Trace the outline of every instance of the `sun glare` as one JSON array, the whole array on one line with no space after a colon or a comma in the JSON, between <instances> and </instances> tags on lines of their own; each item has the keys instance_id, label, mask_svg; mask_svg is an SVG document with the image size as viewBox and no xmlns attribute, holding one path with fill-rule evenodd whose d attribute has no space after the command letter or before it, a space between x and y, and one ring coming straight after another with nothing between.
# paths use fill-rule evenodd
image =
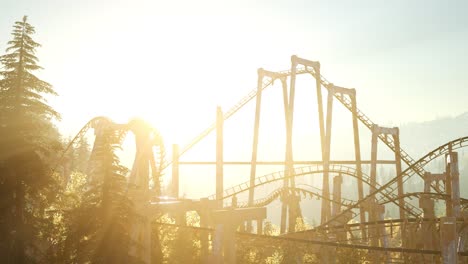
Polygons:
<instances>
[{"instance_id":1,"label":"sun glare","mask_svg":"<svg viewBox=\"0 0 468 264\"><path fill-rule=\"evenodd\" d=\"M220 42L219 36L211 34L212 30L205 25L198 26L196 34L184 31L180 25L170 25L164 28L164 35L170 36L170 40L161 39L159 34L155 34L151 44L146 43L143 50L130 49L134 44L134 40L126 37L121 32L107 35L106 43L82 45L79 56L71 68L67 69L62 79L77 79L72 90L92 90L92 96L85 93L75 92L76 99L87 104L90 113L107 116L118 122L126 122L133 117L141 117L160 129L170 143L185 143L198 132L214 121L217 106L219 105L226 109L251 90L255 88L257 64L239 60L232 54L224 54L225 58L218 58L226 50L235 50L242 53L245 57L254 56L249 49L240 50L237 42ZM240 41L242 28L229 33L231 39ZM68 105L64 111L69 113L75 111L75 105ZM190 18L179 23L187 24L191 23ZM204 41L189 41L200 37ZM187 49L196 53L183 51ZM116 59L115 54L121 54ZM89 63L94 59L95 63Z\"/></svg>"}]
</instances>

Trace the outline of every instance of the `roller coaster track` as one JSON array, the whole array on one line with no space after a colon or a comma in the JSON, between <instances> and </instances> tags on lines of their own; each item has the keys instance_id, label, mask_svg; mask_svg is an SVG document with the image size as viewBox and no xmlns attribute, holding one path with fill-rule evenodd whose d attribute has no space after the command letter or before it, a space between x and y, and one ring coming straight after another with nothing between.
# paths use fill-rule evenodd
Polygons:
<instances>
[{"instance_id":1,"label":"roller coaster track","mask_svg":"<svg viewBox=\"0 0 468 264\"><path fill-rule=\"evenodd\" d=\"M87 132L91 129L95 128L103 123L107 125L112 127L118 138L118 144L121 145L127 133L133 129L136 124L131 121L126 124L117 124L111 119L107 117L103 116L98 116L88 121L79 131L68 144L63 151L55 166L53 171L56 171L58 166L62 163L64 159L67 152L71 149L73 145L77 143L80 138L84 137ZM165 158L165 150L161 135L156 129L152 128L152 132L154 133L154 138L155 142L159 147L156 159L159 162L160 172L166 163Z\"/></svg>"},{"instance_id":2,"label":"roller coaster track","mask_svg":"<svg viewBox=\"0 0 468 264\"><path fill-rule=\"evenodd\" d=\"M273 173L267 174L256 178L253 187L257 187L277 181L283 180L285 177L285 171L278 171ZM314 166L310 166L294 168L294 170L289 177L296 177L309 174L314 174L323 173L323 165L316 165ZM222 200L226 199L249 190L251 186L249 181L248 181L224 190ZM330 166L329 172L351 176L357 178L357 171L353 168L338 164L334 164ZM403 209L413 216L417 217L421 215L423 211L409 203L406 203ZM398 206L397 197L393 192L386 189L383 189L381 194L387 198ZM370 177L363 173L362 176L362 181L370 186ZM216 199L216 195L215 194L208 196L208 199ZM376 188L380 188L380 185L376 183Z\"/></svg>"},{"instance_id":3,"label":"roller coaster track","mask_svg":"<svg viewBox=\"0 0 468 264\"><path fill-rule=\"evenodd\" d=\"M417 170L413 170L413 167L419 167L421 168L436 158L448 153L451 151L468 146L468 137L464 137L454 140L442 145L428 153L417 161L412 165L407 168L399 175L395 177L391 180L353 205L344 210L341 214L347 213L353 209L358 207L371 198L387 189L395 190L389 187L396 182L398 177L407 178L414 174ZM321 226L325 226L331 223L336 218L340 216L340 214L334 217L333 217L327 222ZM380 205L388 202L388 200L385 200L385 197L379 200ZM442 196L443 194L438 193Z\"/></svg>"},{"instance_id":4,"label":"roller coaster track","mask_svg":"<svg viewBox=\"0 0 468 264\"><path fill-rule=\"evenodd\" d=\"M244 239L249 238L256 240L263 239L271 241L271 244L277 245L282 242L297 243L308 245L314 245L326 247L340 248L359 249L366 250L370 252L380 252L384 253L388 252L403 253L409 253L423 255L440 255L442 251L438 250L417 249L411 248L391 247L375 246L371 246L359 244L339 243L340 242L327 241L312 239L307 239L291 237L287 235L279 236L264 235L241 232L236 232L236 236L243 237ZM195 232L202 232L214 234L215 230L214 228L200 227L157 222L158 225L169 227L178 228L185 230L191 230ZM467 256L468 252L458 252L458 256ZM392 220L386 220L380 222L390 223ZM340 226L336 226L332 228L343 228ZM308 231L294 232L297 233L306 232L311 230L306 230ZM375 223L367 223L371 225ZM400 261L396 263L401 263ZM394 222L398 221L393 220Z\"/></svg>"},{"instance_id":5,"label":"roller coaster track","mask_svg":"<svg viewBox=\"0 0 468 264\"><path fill-rule=\"evenodd\" d=\"M270 194L263 198L255 200L251 206L256 207L261 207L265 206L269 204L286 193L293 193L297 195L301 194L301 195L305 196L309 195L310 199L311 198L315 197L319 199L326 199L331 202L339 204L347 207L353 205L356 201L344 198L343 197L341 202L336 202L335 200L326 198L321 195L321 190L316 187L317 191L313 191L301 188L293 187L282 187L270 193ZM389 203L395 201L402 197L405 198L415 198L419 199L424 196L429 197L432 199L446 200L450 197L449 195L430 192L410 192L412 193L407 193L401 196L398 196L391 200L385 201L383 204ZM244 208L249 207L248 201L237 203L237 208ZM461 198L461 205L468 205L468 199Z\"/></svg>"},{"instance_id":6,"label":"roller coaster track","mask_svg":"<svg viewBox=\"0 0 468 264\"><path fill-rule=\"evenodd\" d=\"M101 122L105 122L109 124L114 124L114 123L110 118L103 116L99 116L93 118L86 123L73 138L67 145L63 151L62 154L56 163L54 167L54 171L56 171L57 166L62 163L65 156L67 152L71 149L73 145L77 143L77 141L85 135L89 130L97 125Z\"/></svg>"},{"instance_id":7,"label":"roller coaster track","mask_svg":"<svg viewBox=\"0 0 468 264\"><path fill-rule=\"evenodd\" d=\"M255 200L252 206L255 207L261 207L265 206L269 204L278 198L284 195L293 194L307 196L308 194L310 198L316 197L319 199L325 199L333 203L336 203L340 205L348 207L357 201L355 201L343 198L341 202L338 202L332 199L325 198L318 192L311 191L306 189L294 187L283 187L274 191L267 196L263 198ZM236 208L241 208L250 207L249 203L247 202L238 203Z\"/></svg>"},{"instance_id":8,"label":"roller coaster track","mask_svg":"<svg viewBox=\"0 0 468 264\"><path fill-rule=\"evenodd\" d=\"M374 221L365 222L361 223L360 222L354 223L349 223L340 225L318 226L311 229L301 231L297 231L289 234L296 234L312 232L319 232L327 230L327 231L332 230L340 230L344 229L349 230L352 228L360 228L364 226L379 225L389 225L387 224L393 225L405 223L411 223L434 222L440 222L440 218L407 218L405 219L389 219ZM461 224L465 223L464 218L460 217L456 221Z\"/></svg>"},{"instance_id":9,"label":"roller coaster track","mask_svg":"<svg viewBox=\"0 0 468 264\"><path fill-rule=\"evenodd\" d=\"M410 193L405 193L404 195L396 197L396 199L403 198L411 198L409 199L415 198L419 199L422 197L428 197L432 199L445 200L449 199L451 197L447 194L442 194L431 192L412 192ZM468 203L468 199L464 198L460 198L461 204L461 205L465 205ZM386 200L381 203L382 204L384 204L389 203L394 201L392 200Z\"/></svg>"}]
</instances>

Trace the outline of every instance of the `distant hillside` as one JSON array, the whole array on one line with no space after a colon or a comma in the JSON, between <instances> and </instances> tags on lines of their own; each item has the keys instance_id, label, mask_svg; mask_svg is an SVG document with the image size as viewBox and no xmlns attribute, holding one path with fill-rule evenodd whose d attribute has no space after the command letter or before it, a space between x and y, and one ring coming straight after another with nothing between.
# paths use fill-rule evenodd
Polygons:
<instances>
[{"instance_id":1,"label":"distant hillside","mask_svg":"<svg viewBox=\"0 0 468 264\"><path fill-rule=\"evenodd\" d=\"M413 158L418 159L437 147L457 138L468 136L468 112L455 117L442 118L431 121L419 123L411 123L400 127L401 138L402 146ZM460 182L460 189L462 197L468 197L468 188L464 188L468 183L468 148L458 150L459 156ZM438 163L426 166L426 170L436 173L444 171L443 164L443 160L439 159Z\"/></svg>"},{"instance_id":2,"label":"distant hillside","mask_svg":"<svg viewBox=\"0 0 468 264\"><path fill-rule=\"evenodd\" d=\"M409 154L415 158L418 158L437 147L450 141L464 136L468 136L468 112L455 117L442 118L431 121L419 123L410 123L400 127L400 131L401 145Z\"/></svg>"}]
</instances>

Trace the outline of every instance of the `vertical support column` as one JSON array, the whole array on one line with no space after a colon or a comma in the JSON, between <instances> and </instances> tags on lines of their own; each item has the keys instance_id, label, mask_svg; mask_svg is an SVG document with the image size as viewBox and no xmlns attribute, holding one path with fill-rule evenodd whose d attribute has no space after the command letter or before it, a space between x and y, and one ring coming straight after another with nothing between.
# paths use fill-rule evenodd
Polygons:
<instances>
[{"instance_id":1,"label":"vertical support column","mask_svg":"<svg viewBox=\"0 0 468 264\"><path fill-rule=\"evenodd\" d=\"M212 257L211 257L205 262L208 263L220 264L224 263L223 248L224 246L225 248L225 238L226 234L225 229L225 225L223 224L216 224L215 227L214 233L212 239Z\"/></svg>"},{"instance_id":2,"label":"vertical support column","mask_svg":"<svg viewBox=\"0 0 468 264\"><path fill-rule=\"evenodd\" d=\"M373 124L372 128L372 132L371 151L371 160L370 181L370 185L371 183L370 189L370 193L374 192L376 189L376 181L377 161L377 140L379 131L378 130L378 126Z\"/></svg>"},{"instance_id":3,"label":"vertical support column","mask_svg":"<svg viewBox=\"0 0 468 264\"><path fill-rule=\"evenodd\" d=\"M220 106L217 107L216 122L216 198L219 203L219 207L223 207L223 201L221 200L223 196L223 124L224 122L223 113Z\"/></svg>"},{"instance_id":4,"label":"vertical support column","mask_svg":"<svg viewBox=\"0 0 468 264\"><path fill-rule=\"evenodd\" d=\"M325 168L325 162L326 156L325 152L326 148L326 143L325 137L326 139L324 123L323 102L321 86L321 80L320 65L321 64L317 63L316 67L314 67L316 83L317 102L318 110L318 115L320 134L320 141L322 153L323 168ZM322 212L321 221L322 225L325 221L324 222L323 204L323 200L322 202Z\"/></svg>"},{"instance_id":5,"label":"vertical support column","mask_svg":"<svg viewBox=\"0 0 468 264\"><path fill-rule=\"evenodd\" d=\"M373 193L376 189L376 182L377 160L377 141L379 130L377 125L373 125L372 128L371 154L371 159L370 182L370 193ZM377 221L375 209L375 205L376 201L374 196L370 201L370 205L369 209L368 214L369 221ZM369 231L369 236L373 238L371 238L371 245L376 247L378 243L376 238L377 232L376 227L371 227Z\"/></svg>"},{"instance_id":6,"label":"vertical support column","mask_svg":"<svg viewBox=\"0 0 468 264\"><path fill-rule=\"evenodd\" d=\"M380 224L378 228L378 234L380 238L381 244L381 246L385 248L389 247L389 240L388 235L386 229L386 225L384 224ZM377 221L382 221L384 220L385 210L385 205L382 205L376 204L376 209L378 217ZM387 253L387 259L389 256L388 251Z\"/></svg>"},{"instance_id":7,"label":"vertical support column","mask_svg":"<svg viewBox=\"0 0 468 264\"><path fill-rule=\"evenodd\" d=\"M237 263L236 258L236 253L235 232L236 228L235 224L230 221L228 223L224 225L225 230L224 235L223 243L224 245L224 259L222 263L231 264L235 264Z\"/></svg>"},{"instance_id":8,"label":"vertical support column","mask_svg":"<svg viewBox=\"0 0 468 264\"><path fill-rule=\"evenodd\" d=\"M254 127L254 132L252 150L250 178L249 200L248 200L250 207L253 203L254 197L254 188L256 173L257 152L258 148L259 129L260 117L261 103L262 91L262 84L264 76L263 75L263 70L261 67L258 71L258 80L257 85L256 104L255 116Z\"/></svg>"},{"instance_id":9,"label":"vertical support column","mask_svg":"<svg viewBox=\"0 0 468 264\"><path fill-rule=\"evenodd\" d=\"M293 147L292 143L293 135L293 122L294 112L295 90L296 76L297 60L296 62L297 57L292 55L291 59L291 63L292 69L291 74L289 95L288 112L288 119L289 123L287 127L287 144L286 148L287 154L287 168L290 185L291 187L295 187L295 181L294 177L291 177L294 168L293 163ZM290 202L289 209L289 225L288 232L295 232L296 221L300 211L299 202L301 197L293 196L289 197Z\"/></svg>"},{"instance_id":10,"label":"vertical support column","mask_svg":"<svg viewBox=\"0 0 468 264\"><path fill-rule=\"evenodd\" d=\"M442 264L453 264L458 263L457 244L456 217L441 217L440 220L440 240L441 246Z\"/></svg>"},{"instance_id":11,"label":"vertical support column","mask_svg":"<svg viewBox=\"0 0 468 264\"><path fill-rule=\"evenodd\" d=\"M281 79L282 84L283 102L284 106L285 118L285 124L287 128L289 124L289 102L288 97L287 84L285 79ZM283 198L282 204L281 213L280 232L281 234L286 233L286 220L288 209L288 199L287 195L284 195ZM289 179L288 160L288 156L287 147L286 145L286 150L285 165L284 170L285 168L285 177L283 181L283 187L288 187L289 185Z\"/></svg>"},{"instance_id":12,"label":"vertical support column","mask_svg":"<svg viewBox=\"0 0 468 264\"><path fill-rule=\"evenodd\" d=\"M324 123L323 104L322 100L323 101L321 89L321 80L320 65L318 62L315 68L314 66L315 73L316 85L317 101L318 111L318 115L320 134L320 140L322 152L322 159L324 158L323 149L324 151L325 141L325 132Z\"/></svg>"},{"instance_id":13,"label":"vertical support column","mask_svg":"<svg viewBox=\"0 0 468 264\"><path fill-rule=\"evenodd\" d=\"M177 144L173 144L172 151L172 174L171 193L173 197L179 197L179 147Z\"/></svg>"},{"instance_id":14,"label":"vertical support column","mask_svg":"<svg viewBox=\"0 0 468 264\"><path fill-rule=\"evenodd\" d=\"M431 182L431 173L429 172L425 172L424 177L424 192L430 192Z\"/></svg>"},{"instance_id":15,"label":"vertical support column","mask_svg":"<svg viewBox=\"0 0 468 264\"><path fill-rule=\"evenodd\" d=\"M334 202L332 206L332 216L335 216L341 213L341 192L342 178L341 174L339 175L334 177L333 180L333 200Z\"/></svg>"},{"instance_id":16,"label":"vertical support column","mask_svg":"<svg viewBox=\"0 0 468 264\"><path fill-rule=\"evenodd\" d=\"M257 70L258 74L257 88L256 101L256 108L255 113L254 130L251 162L250 179L249 198L248 202L249 206L253 206L254 196L254 189L256 173L256 169L257 155L258 148L259 128L260 118L261 104L262 88L264 75L262 67ZM250 232L252 225L250 221L247 226L247 231Z\"/></svg>"},{"instance_id":17,"label":"vertical support column","mask_svg":"<svg viewBox=\"0 0 468 264\"><path fill-rule=\"evenodd\" d=\"M288 198L289 200L288 212L289 216L288 223L289 224L288 228L288 232L295 232L296 222L297 224L297 218L300 213L299 203L300 201L300 196L296 195L293 193L291 193Z\"/></svg>"},{"instance_id":18,"label":"vertical support column","mask_svg":"<svg viewBox=\"0 0 468 264\"><path fill-rule=\"evenodd\" d=\"M329 179L329 169L330 157L331 135L332 118L333 102L333 97L334 93L333 86L331 84L328 90L327 105L326 125L325 132L325 145L323 149L323 191L322 195L326 199L322 199L321 214L321 224L327 222L330 217L331 213L330 203L329 200L330 196Z\"/></svg>"},{"instance_id":19,"label":"vertical support column","mask_svg":"<svg viewBox=\"0 0 468 264\"><path fill-rule=\"evenodd\" d=\"M235 249L236 251L235 234L236 230L240 223L245 223L242 221L238 221L234 215L234 211L237 206L237 197L233 195L232 200L232 208L228 209L231 213L231 216L224 219L223 224L224 229L223 246L224 258L222 263L232 264L236 264L236 254Z\"/></svg>"},{"instance_id":20,"label":"vertical support column","mask_svg":"<svg viewBox=\"0 0 468 264\"><path fill-rule=\"evenodd\" d=\"M332 215L333 217L339 215L341 212L341 193L342 181L343 181L341 173L337 176L333 177L333 196L332 211ZM337 230L336 237L337 241L342 241L346 240L347 234L346 229L341 229L343 230ZM343 223L336 222L337 226Z\"/></svg>"},{"instance_id":21,"label":"vertical support column","mask_svg":"<svg viewBox=\"0 0 468 264\"><path fill-rule=\"evenodd\" d=\"M461 217L460 196L459 176L458 159L458 153L456 152L451 152L449 153L450 161L449 166L450 170L449 172L452 183L452 188L451 197L453 209L453 216L456 217Z\"/></svg>"},{"instance_id":22,"label":"vertical support column","mask_svg":"<svg viewBox=\"0 0 468 264\"><path fill-rule=\"evenodd\" d=\"M292 136L293 128L294 99L295 97L295 85L296 79L297 57L292 55L291 60L291 70L290 81L289 98L284 97L287 96L287 89L285 80L282 80L283 86L283 97L285 105L286 125L286 142L285 165L285 187L287 187L289 181L291 187L295 186L294 178L290 178L293 168ZM285 202L282 206L281 227L281 231L285 231L286 225L286 213L288 212L287 208L289 203L290 197L286 197ZM289 210L289 220L294 222L289 224L290 228L295 226L296 214L296 210ZM290 232L294 232L294 230L287 230Z\"/></svg>"},{"instance_id":23,"label":"vertical support column","mask_svg":"<svg viewBox=\"0 0 468 264\"><path fill-rule=\"evenodd\" d=\"M208 210L209 206L208 204L209 202L207 198L202 198L200 201L201 204L201 208L199 212L198 212L200 216L200 223L201 227L205 227L205 228L209 226L209 214ZM201 257L202 263L208 263L209 250L208 241L208 234L206 231L202 231L200 236L201 250Z\"/></svg>"},{"instance_id":24,"label":"vertical support column","mask_svg":"<svg viewBox=\"0 0 468 264\"><path fill-rule=\"evenodd\" d=\"M423 243L424 249L429 250L434 250L438 249L436 242L435 214L434 202L429 195L423 195L419 201L419 206L423 209L424 217L426 220L422 222L422 228L421 232L423 239ZM425 172L424 177L424 192L430 192L431 184L435 177L430 172ZM433 263L434 259L434 255L427 255L423 257L425 263ZM435 180L438 181L438 179Z\"/></svg>"},{"instance_id":25,"label":"vertical support column","mask_svg":"<svg viewBox=\"0 0 468 264\"><path fill-rule=\"evenodd\" d=\"M419 203L420 208L422 208L424 213L424 217L426 220L422 222L421 227L422 228L421 233L422 236L424 249L429 250L435 250L436 248L434 244L435 238L434 229L435 231L433 219L435 218L434 206L434 202L429 195L425 195L420 198ZM428 172L425 172L424 177L424 192L429 192L431 187L431 183L433 178L432 174ZM429 255L422 258L428 263L433 263L433 256Z\"/></svg>"},{"instance_id":26,"label":"vertical support column","mask_svg":"<svg viewBox=\"0 0 468 264\"><path fill-rule=\"evenodd\" d=\"M454 216L453 211L452 191L452 175L450 171L450 163L449 161L452 150L451 146L449 146L449 152L450 153L445 156L446 173L445 190L448 197L446 201L446 217L450 217Z\"/></svg>"},{"instance_id":27,"label":"vertical support column","mask_svg":"<svg viewBox=\"0 0 468 264\"><path fill-rule=\"evenodd\" d=\"M297 65L296 56L291 56L291 65L292 65L290 81L289 99L288 106L288 116L287 137L287 150L286 148L288 158L287 159L287 164L290 177L293 170L293 148L292 144L293 128L294 106L295 97L295 93L296 73ZM295 187L295 182L294 178L290 178L291 187Z\"/></svg>"},{"instance_id":28,"label":"vertical support column","mask_svg":"<svg viewBox=\"0 0 468 264\"><path fill-rule=\"evenodd\" d=\"M360 148L360 144L358 124L357 109L356 89L353 89L354 93L351 97L352 107L352 117L354 137L355 156L356 164L356 169L358 180L357 184L358 190L358 200L362 200L364 196L363 190L362 171L361 155ZM363 223L365 222L365 211L363 207L360 207L360 222ZM367 240L367 236L366 231L363 225L361 225L361 234L363 241Z\"/></svg>"},{"instance_id":29,"label":"vertical support column","mask_svg":"<svg viewBox=\"0 0 468 264\"><path fill-rule=\"evenodd\" d=\"M263 219L258 219L257 222L257 233L258 235L262 235L263 233Z\"/></svg>"},{"instance_id":30,"label":"vertical support column","mask_svg":"<svg viewBox=\"0 0 468 264\"><path fill-rule=\"evenodd\" d=\"M420 200L420 206L423 210L424 216L424 218L428 218L432 219L436 217L435 216L434 202L430 197L429 195L424 195ZM424 177L424 192L428 193L430 192L431 184L434 178L433 174L429 172L425 172ZM438 174L442 176L445 174Z\"/></svg>"},{"instance_id":31,"label":"vertical support column","mask_svg":"<svg viewBox=\"0 0 468 264\"><path fill-rule=\"evenodd\" d=\"M397 176L397 184L399 200L399 207L400 205L399 211L400 219L405 219L405 212L404 210L405 206L405 202L403 196L404 192L403 185L403 181L401 173L402 172L401 161L401 153L400 144L399 133L399 129L400 128L396 127L394 128L396 132L393 136L395 149L396 174Z\"/></svg>"}]
</instances>

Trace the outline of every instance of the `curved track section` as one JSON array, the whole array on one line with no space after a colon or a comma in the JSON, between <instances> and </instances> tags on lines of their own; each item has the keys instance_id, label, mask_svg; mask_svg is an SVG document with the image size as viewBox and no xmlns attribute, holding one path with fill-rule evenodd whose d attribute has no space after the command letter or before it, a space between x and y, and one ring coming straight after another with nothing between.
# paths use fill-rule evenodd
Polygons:
<instances>
[{"instance_id":1,"label":"curved track section","mask_svg":"<svg viewBox=\"0 0 468 264\"><path fill-rule=\"evenodd\" d=\"M254 184L253 188L277 181L283 180L285 177L285 171L278 171L273 173L264 175L256 178ZM314 174L323 173L324 170L322 165L317 165L313 166L310 166L295 168L291 176L289 177L296 177L305 175L310 174ZM240 184L224 190L223 196L222 200L229 198L243 192L248 191L251 187L249 182L245 182ZM357 171L353 168L337 164L333 164L329 169L329 173L334 173L346 175L357 178ZM405 204L405 208L402 208L413 216L417 217L422 214L422 210L410 204ZM398 206L397 197L393 192L385 189L380 193L385 197L386 197ZM370 186L370 176L363 173L362 178L363 182ZM216 199L216 195L214 194L210 196L209 195L208 199ZM381 187L378 183L375 188Z\"/></svg>"},{"instance_id":2,"label":"curved track section","mask_svg":"<svg viewBox=\"0 0 468 264\"><path fill-rule=\"evenodd\" d=\"M343 206L349 206L356 202L352 200L346 199L342 199L341 203L334 200L323 197L320 193L301 188L286 187L282 187L274 191L264 198L255 200L252 206L255 207L261 207L265 206L269 204L278 198L280 198L285 195L295 194L296 195L301 195L305 197L309 196L311 199L315 197L319 199L325 199L333 203L336 203ZM250 207L247 201L246 202L238 203L236 208L243 208Z\"/></svg>"},{"instance_id":3,"label":"curved track section","mask_svg":"<svg viewBox=\"0 0 468 264\"><path fill-rule=\"evenodd\" d=\"M66 154L71 148L74 144L76 144L78 140L84 136L88 131L97 125L102 122L114 123L110 118L103 116L98 116L88 121L79 131L68 144L62 152L59 159L58 160L54 169L54 172L58 166L62 163L64 158Z\"/></svg>"},{"instance_id":4,"label":"curved track section","mask_svg":"<svg viewBox=\"0 0 468 264\"><path fill-rule=\"evenodd\" d=\"M464 137L454 140L442 145L428 153L412 165L405 169L401 174L404 182L411 176L415 173L414 167L423 167L436 158L446 154L454 150L462 148L468 146L468 137ZM324 223L322 226L328 225L342 214L344 214L350 211L355 208L357 208L362 204L371 198L380 193L388 191L393 192L395 188L391 188L391 185L397 181L398 175L381 187L359 201L355 204L349 207L341 213L341 214L331 218L328 222ZM388 201L380 198L379 203L387 203Z\"/></svg>"},{"instance_id":5,"label":"curved track section","mask_svg":"<svg viewBox=\"0 0 468 264\"><path fill-rule=\"evenodd\" d=\"M432 199L441 200L446 200L450 198L450 196L446 194L443 194L431 192L410 192L412 193L407 193L401 196L398 196L397 199L402 198L410 198L410 199L414 198L419 199L424 196L429 197ZM464 198L460 198L461 204L461 205L465 205L468 204L468 199ZM380 204L384 204L388 203L393 202L393 200L387 200L383 202Z\"/></svg>"},{"instance_id":6,"label":"curved track section","mask_svg":"<svg viewBox=\"0 0 468 264\"><path fill-rule=\"evenodd\" d=\"M73 145L77 143L79 139L83 137L90 129L94 129L100 126L108 126L112 127L118 138L119 145L121 145L126 136L129 131L135 132L141 126L141 122L137 122L137 120L132 120L125 124L117 124L111 119L107 117L103 116L99 116L92 119L85 124L73 138L68 144L61 154L59 159L54 167L55 172L57 168L62 162L67 152L71 149ZM152 169L158 176L164 167L166 163L165 156L165 149L163 139L161 135L157 129L150 127L151 138L153 147L157 148L152 150L156 157L150 161ZM92 150L91 153L92 156Z\"/></svg>"},{"instance_id":7,"label":"curved track section","mask_svg":"<svg viewBox=\"0 0 468 264\"><path fill-rule=\"evenodd\" d=\"M403 181L405 181L414 174L414 170L411 169L411 167L423 167L427 165L431 161L443 155L447 154L451 151L461 148L468 147L468 137L463 137L458 139L454 140L442 145L428 153L412 165L406 169L401 173ZM377 192L380 190L389 188L389 186L397 181L397 176L383 186Z\"/></svg>"},{"instance_id":8,"label":"curved track section","mask_svg":"<svg viewBox=\"0 0 468 264\"><path fill-rule=\"evenodd\" d=\"M281 170L255 178L254 184L253 188L277 181L285 179L285 171ZM224 190L222 200L226 199L243 192L247 191L251 188L249 180L245 182ZM322 173L323 169L322 165L317 165L313 166L308 166L295 168L290 177L296 177L308 174L315 174ZM330 167L330 173L339 173L355 177L357 177L356 170L353 168L335 164ZM214 194L207 197L209 199L216 199L216 195ZM364 180L364 178L369 179L369 177L363 175L363 179L368 185L370 181Z\"/></svg>"}]
</instances>

